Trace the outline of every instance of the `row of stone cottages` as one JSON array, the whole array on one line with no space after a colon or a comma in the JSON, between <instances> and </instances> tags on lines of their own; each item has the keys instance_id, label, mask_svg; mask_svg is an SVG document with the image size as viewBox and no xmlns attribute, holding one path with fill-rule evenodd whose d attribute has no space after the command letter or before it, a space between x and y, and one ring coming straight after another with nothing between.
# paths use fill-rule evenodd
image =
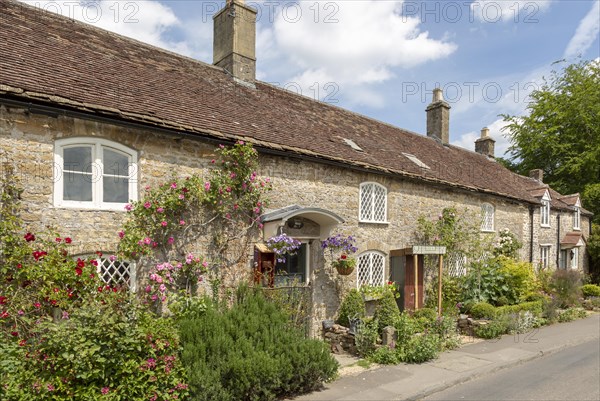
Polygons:
<instances>
[{"instance_id":1,"label":"row of stone cottages","mask_svg":"<svg viewBox=\"0 0 600 401\"><path fill-rule=\"evenodd\" d=\"M483 214L481 232L493 234L506 227L524 243L520 257L542 267L587 270L586 243L590 229L590 213L581 207L578 194L563 196L543 183L541 170L528 177L513 174L494 160L494 141L484 128L473 152L449 144L449 106L437 89L427 110L427 136L419 135L334 106L291 93L255 79L255 11L238 0L228 3L214 18L214 65L210 65L10 0L0 1L0 159L14 165L25 186L23 218L33 227L52 226L78 240L84 250L113 252L118 240L116 234L124 219L124 204L139 197L141 187L158 184L171 175L184 176L208 170L216 144L240 139L253 143L259 151L260 175L271 177L275 189L270 195L270 210L264 217L264 239L284 231L303 242L298 256L276 268L310 285L314 322L334 317L340 303L324 261L319 241L335 231L351 234L358 239L358 261L351 285L382 285L390 276L390 256L393 251L410 247L418 215L437 216L444 207L455 206ZM79 162L102 166L111 160L131 166L119 185L107 186L82 180L64 180L62 172ZM143 275L128 261L106 262L100 265L104 275L136 285ZM262 257L258 251L243 267L250 274Z\"/></svg>"}]
</instances>

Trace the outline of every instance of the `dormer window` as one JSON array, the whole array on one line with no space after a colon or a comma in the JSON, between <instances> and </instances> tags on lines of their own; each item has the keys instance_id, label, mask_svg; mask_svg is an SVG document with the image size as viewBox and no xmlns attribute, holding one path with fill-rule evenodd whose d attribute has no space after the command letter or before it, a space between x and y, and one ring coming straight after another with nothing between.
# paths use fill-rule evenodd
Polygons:
<instances>
[{"instance_id":1,"label":"dormer window","mask_svg":"<svg viewBox=\"0 0 600 401\"><path fill-rule=\"evenodd\" d=\"M542 205L540 208L540 223L542 227L550 227L550 197L548 193L549 192L546 192L543 197L541 201Z\"/></svg>"},{"instance_id":2,"label":"dormer window","mask_svg":"<svg viewBox=\"0 0 600 401\"><path fill-rule=\"evenodd\" d=\"M576 230L580 230L581 213L580 209L581 205L579 199L577 199L577 201L575 205L574 204L573 221L573 229Z\"/></svg>"}]
</instances>

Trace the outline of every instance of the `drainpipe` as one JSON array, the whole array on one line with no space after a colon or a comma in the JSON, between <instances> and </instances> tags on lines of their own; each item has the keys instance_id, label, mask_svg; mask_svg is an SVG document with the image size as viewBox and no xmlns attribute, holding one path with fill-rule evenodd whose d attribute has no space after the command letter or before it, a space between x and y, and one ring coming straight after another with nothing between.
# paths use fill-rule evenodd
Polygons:
<instances>
[{"instance_id":1,"label":"drainpipe","mask_svg":"<svg viewBox=\"0 0 600 401\"><path fill-rule=\"evenodd\" d=\"M529 262L533 264L533 248L534 230L534 226L533 228L534 222L534 206L529 206L530 222L530 249L529 256L530 254Z\"/></svg>"},{"instance_id":2,"label":"drainpipe","mask_svg":"<svg viewBox=\"0 0 600 401\"><path fill-rule=\"evenodd\" d=\"M560 251L561 253L560 244L560 237L561 227L560 223L561 219L561 215L558 211L557 218L557 238L556 259L556 263L557 271L560 267Z\"/></svg>"}]
</instances>

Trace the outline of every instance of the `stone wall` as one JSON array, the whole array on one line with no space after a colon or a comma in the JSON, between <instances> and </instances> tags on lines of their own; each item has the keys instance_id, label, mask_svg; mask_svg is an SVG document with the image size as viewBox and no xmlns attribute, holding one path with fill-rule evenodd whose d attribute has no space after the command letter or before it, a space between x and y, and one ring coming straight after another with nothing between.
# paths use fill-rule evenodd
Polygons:
<instances>
[{"instance_id":1,"label":"stone wall","mask_svg":"<svg viewBox=\"0 0 600 401\"><path fill-rule=\"evenodd\" d=\"M139 168L138 185L139 194L147 186L153 186L172 177L182 177L194 173L205 174L213 158L216 144L181 136L161 134L155 131L64 116L57 117L30 113L24 110L0 106L0 161L12 164L25 189L23 196L23 218L33 231L46 227L56 227L62 235L73 237L80 253L90 253L96 250L111 252L117 248L117 233L125 217L124 211L103 211L53 207L54 141L60 138L77 137L98 137L118 142L137 151ZM479 217L481 203L486 202L495 206L495 233L482 233L482 235L495 236L498 230L506 228L520 236L524 243L520 257L529 261L530 218L528 206L491 195L487 195L364 172L359 172L338 166L312 162L290 157L260 155L260 175L272 177L274 190L270 194L270 211L293 204L308 207L319 207L337 214L345 220L336 231L357 237L359 252L378 251L387 256L391 250L413 245L413 237L420 214L435 219L445 207L453 207ZM322 320L335 318L339 306L339 300L343 293L356 285L356 272L343 280L327 266L321 250L316 228L306 222L306 241L310 242L311 268L310 275L313 297L314 333L318 332ZM388 189L387 223L363 223L358 221L359 205L359 185L364 182L377 182ZM556 212L552 212L552 229L544 229L539 227L539 209L534 212L533 261L539 261L539 245L545 243L554 245L551 261L556 260ZM588 218L582 216L581 230L587 237L589 230ZM251 268L251 249L247 260L241 268L249 272ZM389 275L389 260L386 260L386 279ZM586 258L582 257L580 263L585 268ZM567 217L562 220L565 225L571 219Z\"/></svg>"},{"instance_id":2,"label":"stone wall","mask_svg":"<svg viewBox=\"0 0 600 401\"><path fill-rule=\"evenodd\" d=\"M529 214L528 207L493 196L432 186L373 174L356 172L339 167L280 157L261 156L261 175L272 177L275 190L271 195L270 209L276 209L294 204L305 207L318 207L334 212L346 221L339 226L337 231L356 237L359 253L367 251L378 251L387 256L391 250L404 248L412 245L418 217L424 215L433 220L447 207L454 207L479 219L482 202L491 203L495 208L495 233L481 233L486 236L496 236L498 230L506 228L519 236L529 235ZM313 284L313 330L318 331L322 320L335 318L342 294L350 288L356 287L356 270L351 276L341 278L324 264L325 259L319 258L312 267L311 278ZM388 189L388 223L359 223L359 185L364 182L377 182ZM521 258L528 259L529 247L525 245L521 251ZM385 278L389 278L389 259L386 257Z\"/></svg>"}]
</instances>

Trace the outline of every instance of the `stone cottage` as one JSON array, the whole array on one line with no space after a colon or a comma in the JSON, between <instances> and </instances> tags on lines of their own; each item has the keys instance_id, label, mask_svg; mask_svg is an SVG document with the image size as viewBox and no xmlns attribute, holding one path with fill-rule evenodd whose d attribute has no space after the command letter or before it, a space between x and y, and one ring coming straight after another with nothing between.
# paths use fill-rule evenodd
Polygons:
<instances>
[{"instance_id":1,"label":"stone cottage","mask_svg":"<svg viewBox=\"0 0 600 401\"><path fill-rule=\"evenodd\" d=\"M563 196L544 184L541 170L527 178L510 172L494 160L494 141L484 129L472 152L449 144L449 106L438 89L426 111L427 135L419 135L337 107L294 94L255 79L255 11L241 0L228 1L224 9L214 16L214 65L210 65L10 0L0 0L0 161L13 165L23 184L24 220L33 227L52 226L77 239L83 253L98 250L113 252L118 242L117 232L124 219L124 204L139 197L141 187L160 183L167 177L208 171L216 144L242 140L252 143L259 152L261 175L272 177L274 189L268 213L263 216L264 232L250 262L241 268L251 272L261 258L261 242L275 233L286 232L303 242L299 255L278 268L308 285L311 292L315 321L335 316L339 303L333 281L325 268L319 241L334 231L354 235L358 240L358 267L350 278L352 286L383 284L390 276L390 253L411 246L418 215L437 216L444 207L457 206L482 216L481 235L493 235L506 227L523 241L522 258L547 268L569 268L587 271L586 241L590 232L590 214L581 205L578 194ZM100 264L113 278L126 281L135 287L136 268L126 260ZM108 166L123 166L112 171Z\"/></svg>"}]
</instances>

